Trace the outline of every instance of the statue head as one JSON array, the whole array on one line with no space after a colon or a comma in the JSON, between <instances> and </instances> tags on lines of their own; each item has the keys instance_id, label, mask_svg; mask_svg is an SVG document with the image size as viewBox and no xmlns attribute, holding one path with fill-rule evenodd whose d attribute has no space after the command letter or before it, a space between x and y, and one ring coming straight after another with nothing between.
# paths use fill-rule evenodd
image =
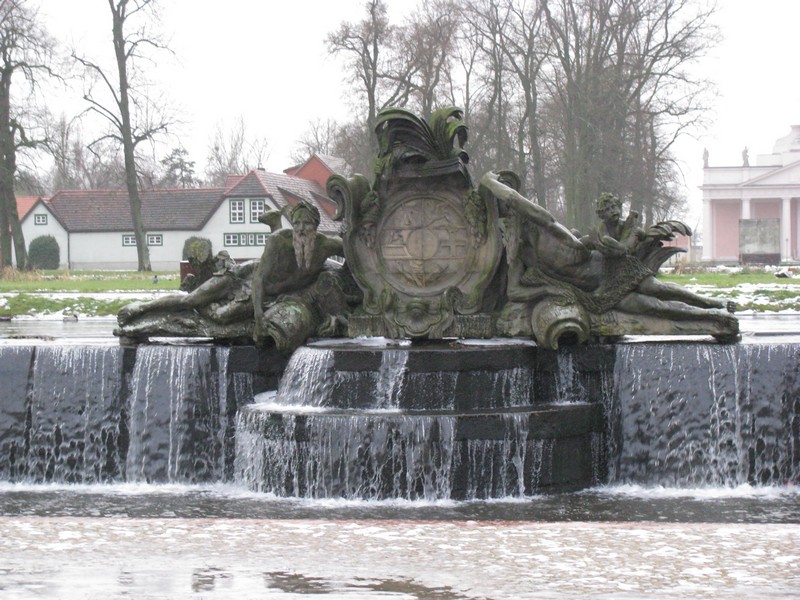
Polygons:
<instances>
[{"instance_id":1,"label":"statue head","mask_svg":"<svg viewBox=\"0 0 800 600\"><path fill-rule=\"evenodd\" d=\"M608 192L605 192L601 194L596 203L596 213L599 218L604 221L611 220L619 220L621 216L622 204L618 196Z\"/></svg>"},{"instance_id":2,"label":"statue head","mask_svg":"<svg viewBox=\"0 0 800 600\"><path fill-rule=\"evenodd\" d=\"M294 229L303 228L313 223L313 229L316 230L320 222L320 212L315 206L305 201L301 201L289 209L288 217Z\"/></svg>"},{"instance_id":3,"label":"statue head","mask_svg":"<svg viewBox=\"0 0 800 600\"><path fill-rule=\"evenodd\" d=\"M320 214L318 208L302 200L289 211L289 219L293 228L293 246L298 267L311 270L317 235L317 228L320 222Z\"/></svg>"},{"instance_id":4,"label":"statue head","mask_svg":"<svg viewBox=\"0 0 800 600\"><path fill-rule=\"evenodd\" d=\"M226 272L229 268L235 265L235 262L227 251L224 250L217 253L214 258L214 274L220 274Z\"/></svg>"}]
</instances>

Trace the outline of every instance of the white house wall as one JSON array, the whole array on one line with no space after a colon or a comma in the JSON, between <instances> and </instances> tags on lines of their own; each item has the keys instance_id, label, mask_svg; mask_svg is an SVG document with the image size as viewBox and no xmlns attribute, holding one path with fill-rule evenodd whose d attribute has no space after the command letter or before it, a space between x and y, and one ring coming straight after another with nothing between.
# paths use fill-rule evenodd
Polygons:
<instances>
[{"instance_id":1,"label":"white house wall","mask_svg":"<svg viewBox=\"0 0 800 600\"><path fill-rule=\"evenodd\" d=\"M136 245L124 245L124 237L133 235L132 231L128 232L115 232L73 233L70 238L71 252L71 268L78 270L106 269L113 270L135 270L139 267ZM148 244L151 266L155 271L178 271L185 239L197 233L189 231L162 231L154 230L147 232L148 236L160 236L160 244Z\"/></svg>"},{"instance_id":2,"label":"white house wall","mask_svg":"<svg viewBox=\"0 0 800 600\"><path fill-rule=\"evenodd\" d=\"M211 241L214 253L224 250L228 251L232 258L236 260L260 259L263 249L263 243L258 243L270 230L267 225L251 219L250 208L250 199L245 199L245 223L231 223L230 216L230 205L231 199L226 199L220 206L197 235L207 238ZM226 234L232 235L237 234L247 236L244 245L240 243L235 245L225 243ZM269 210L277 207L267 199L265 209ZM283 219L283 227L290 226L287 220ZM240 197L232 200L242 200Z\"/></svg>"},{"instance_id":3,"label":"white house wall","mask_svg":"<svg viewBox=\"0 0 800 600\"><path fill-rule=\"evenodd\" d=\"M59 268L67 268L68 258L68 235L66 231L47 208L39 202L25 217L21 223L21 226L27 247L30 248L30 244L36 237L51 235L56 239L59 247ZM37 219L41 221L41 217L46 217L46 223L42 224L36 224ZM12 250L12 260L16 266L16 257Z\"/></svg>"}]
</instances>

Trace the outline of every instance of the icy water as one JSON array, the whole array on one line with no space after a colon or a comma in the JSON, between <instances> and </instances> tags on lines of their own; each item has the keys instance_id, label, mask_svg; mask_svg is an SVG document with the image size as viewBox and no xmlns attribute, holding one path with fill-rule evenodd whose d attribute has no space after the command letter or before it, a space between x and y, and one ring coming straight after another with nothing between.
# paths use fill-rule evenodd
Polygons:
<instances>
[{"instance_id":1,"label":"icy water","mask_svg":"<svg viewBox=\"0 0 800 600\"><path fill-rule=\"evenodd\" d=\"M363 502L287 500L246 492L231 486L40 486L1 484L0 493L0 598L298 598L309 594L340 598L417 598L448 599L510 598L800 598L800 490L792 487L685 490L626 486L596 489L580 493L491 502Z\"/></svg>"}]
</instances>

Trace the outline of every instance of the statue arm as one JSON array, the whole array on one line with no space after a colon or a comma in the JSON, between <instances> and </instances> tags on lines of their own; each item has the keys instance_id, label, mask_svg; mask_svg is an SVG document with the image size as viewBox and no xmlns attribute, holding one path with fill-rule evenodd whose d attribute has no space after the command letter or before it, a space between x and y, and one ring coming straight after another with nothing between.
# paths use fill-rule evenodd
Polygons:
<instances>
[{"instance_id":1,"label":"statue arm","mask_svg":"<svg viewBox=\"0 0 800 600\"><path fill-rule=\"evenodd\" d=\"M326 251L326 257L337 256L344 256L344 252L343 243L342 239L338 236L325 235L326 243L325 249Z\"/></svg>"},{"instance_id":2,"label":"statue arm","mask_svg":"<svg viewBox=\"0 0 800 600\"><path fill-rule=\"evenodd\" d=\"M479 188L505 203L522 215L540 226L548 226L556 222L552 214L542 207L526 198L511 187L501 182L497 173L489 172L481 180Z\"/></svg>"},{"instance_id":3,"label":"statue arm","mask_svg":"<svg viewBox=\"0 0 800 600\"><path fill-rule=\"evenodd\" d=\"M501 201L538 227L548 230L560 242L572 249L577 250L583 254L588 255L588 249L572 232L556 221L554 217L549 211L521 195L514 189L500 181L497 173L489 172L482 179L480 185L481 191L487 192L497 199Z\"/></svg>"}]
</instances>

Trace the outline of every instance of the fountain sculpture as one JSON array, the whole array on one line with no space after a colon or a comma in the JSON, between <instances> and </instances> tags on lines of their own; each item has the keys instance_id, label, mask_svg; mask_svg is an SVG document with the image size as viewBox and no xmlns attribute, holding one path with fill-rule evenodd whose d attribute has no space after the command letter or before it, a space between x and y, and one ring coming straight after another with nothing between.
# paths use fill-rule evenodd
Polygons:
<instances>
[{"instance_id":1,"label":"fountain sculpture","mask_svg":"<svg viewBox=\"0 0 800 600\"><path fill-rule=\"evenodd\" d=\"M673 220L642 229L633 213L623 219L619 199L609 194L598 199L599 228L585 235L567 230L540 206L519 194L520 180L511 172L488 173L475 188L467 168L466 131L459 109L437 110L429 123L402 109L383 111L376 129L379 141L375 180L334 176L328 182L328 195L337 202L342 237L319 234L317 208L304 203L262 216L271 229L261 261L237 264L221 252L187 293L122 308L117 335L138 342L161 336L210 337L215 345L163 346L148 344L82 353L79 360L101 360L108 385L77 386L75 402L40 400L40 369L72 370L62 364L77 357L51 356L44 349L7 351L0 364L16 365L10 386L21 395L0 415L9 432L0 441L5 458L0 476L10 479L201 481L235 479L256 490L303 497L402 498L484 498L578 489L608 480L732 483L792 481L800 474L800 414L795 346L785 345L766 358L758 346L717 344L708 339L687 343L609 344L628 334L696 334L733 342L740 334L732 306L656 280L657 267L678 249L663 245L677 233L691 234L687 226ZM83 430L65 425L72 413L95 425ZM767 394L759 370L781 381ZM695 395L690 406L670 390ZM344 267L327 260L344 255ZM282 215L292 228L279 228Z\"/></svg>"}]
</instances>

